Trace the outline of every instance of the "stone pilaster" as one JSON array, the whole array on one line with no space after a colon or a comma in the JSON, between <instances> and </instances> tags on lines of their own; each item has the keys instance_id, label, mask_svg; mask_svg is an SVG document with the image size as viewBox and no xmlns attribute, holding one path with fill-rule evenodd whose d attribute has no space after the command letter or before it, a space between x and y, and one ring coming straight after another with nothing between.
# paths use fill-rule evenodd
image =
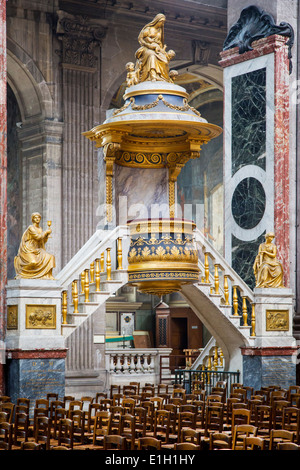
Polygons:
<instances>
[{"instance_id":1,"label":"stone pilaster","mask_svg":"<svg viewBox=\"0 0 300 470\"><path fill-rule=\"evenodd\" d=\"M92 24L84 17L71 15L65 12L59 11L56 33L61 41L61 49L60 54L61 60L62 76L63 118L64 123L62 169L63 239L63 265L74 255L94 232L96 228L95 219L97 204L97 156L91 144L82 136L82 132L87 128L96 124L100 102L100 79L101 41L105 34L105 28L100 24Z\"/></svg>"}]
</instances>

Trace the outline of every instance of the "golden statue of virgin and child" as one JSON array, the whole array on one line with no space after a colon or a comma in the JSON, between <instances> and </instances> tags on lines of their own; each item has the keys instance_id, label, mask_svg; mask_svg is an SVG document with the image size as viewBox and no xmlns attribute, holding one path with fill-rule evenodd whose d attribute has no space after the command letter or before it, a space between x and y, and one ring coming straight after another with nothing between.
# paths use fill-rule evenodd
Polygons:
<instances>
[{"instance_id":1,"label":"golden statue of virgin and child","mask_svg":"<svg viewBox=\"0 0 300 470\"><path fill-rule=\"evenodd\" d=\"M146 81L160 81L173 82L177 72L175 71L169 71L169 61L175 56L175 52L172 50L167 51L164 42L164 24L166 20L165 15L159 13L155 18L142 29L138 37L138 41L141 47L135 52L136 60L136 64L129 62L126 64L127 74L127 87Z\"/></svg>"},{"instance_id":2,"label":"golden statue of virgin and child","mask_svg":"<svg viewBox=\"0 0 300 470\"><path fill-rule=\"evenodd\" d=\"M32 224L25 231L22 237L17 256L14 258L14 265L16 273L16 279L21 278L35 279L39 278L48 279L53 279L52 271L55 266L55 257L47 252L45 249L45 245L52 231L50 228L45 231L44 232L40 226L41 216L38 212L32 214L31 218L32 220Z\"/></svg>"},{"instance_id":3,"label":"golden statue of virgin and child","mask_svg":"<svg viewBox=\"0 0 300 470\"><path fill-rule=\"evenodd\" d=\"M279 288L284 287L283 282L283 270L282 265L277 259L277 250L276 245L272 242L275 236L271 231L265 235L265 243L260 244L257 256L256 256L253 268L256 281L256 288Z\"/></svg>"}]
</instances>

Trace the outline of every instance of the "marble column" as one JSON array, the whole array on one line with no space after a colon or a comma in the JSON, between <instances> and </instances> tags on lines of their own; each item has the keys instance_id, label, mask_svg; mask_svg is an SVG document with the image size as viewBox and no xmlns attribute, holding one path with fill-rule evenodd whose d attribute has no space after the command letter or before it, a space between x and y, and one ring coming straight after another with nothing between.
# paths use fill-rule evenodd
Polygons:
<instances>
[{"instance_id":1,"label":"marble column","mask_svg":"<svg viewBox=\"0 0 300 470\"><path fill-rule=\"evenodd\" d=\"M1 0L0 3L0 124L0 211L0 394L5 393L4 388L4 378L5 348L5 329L6 295L5 290L7 279L7 158L6 137L7 129L6 106L6 0Z\"/></svg>"}]
</instances>

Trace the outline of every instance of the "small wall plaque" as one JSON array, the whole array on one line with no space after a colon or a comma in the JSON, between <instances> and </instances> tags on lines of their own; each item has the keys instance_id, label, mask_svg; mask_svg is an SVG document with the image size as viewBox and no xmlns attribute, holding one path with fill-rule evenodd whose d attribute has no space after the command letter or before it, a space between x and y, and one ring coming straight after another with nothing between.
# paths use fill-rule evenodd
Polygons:
<instances>
[{"instance_id":1,"label":"small wall plaque","mask_svg":"<svg viewBox=\"0 0 300 470\"><path fill-rule=\"evenodd\" d=\"M26 305L26 329L56 329L56 305Z\"/></svg>"},{"instance_id":2,"label":"small wall plaque","mask_svg":"<svg viewBox=\"0 0 300 470\"><path fill-rule=\"evenodd\" d=\"M269 331L288 331L289 329L289 311L287 310L267 310L266 313L266 330Z\"/></svg>"},{"instance_id":3,"label":"small wall plaque","mask_svg":"<svg viewBox=\"0 0 300 470\"><path fill-rule=\"evenodd\" d=\"M18 306L16 305L8 305L7 308L7 330L17 330L18 328Z\"/></svg>"}]
</instances>

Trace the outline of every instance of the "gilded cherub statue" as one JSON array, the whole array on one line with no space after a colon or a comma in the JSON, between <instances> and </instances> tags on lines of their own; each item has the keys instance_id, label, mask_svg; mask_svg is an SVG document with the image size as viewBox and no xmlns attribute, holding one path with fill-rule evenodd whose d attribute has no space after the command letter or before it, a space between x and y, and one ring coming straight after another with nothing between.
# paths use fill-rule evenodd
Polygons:
<instances>
[{"instance_id":1,"label":"gilded cherub statue","mask_svg":"<svg viewBox=\"0 0 300 470\"><path fill-rule=\"evenodd\" d=\"M131 70L127 73L127 86L134 84L133 81L139 83L146 81L165 81L173 83L178 73L175 70L169 71L169 61L175 56L175 52L172 50L167 51L164 42L164 24L166 19L164 14L157 14L155 18L142 29L138 37L138 41L141 47L136 52L136 62L135 67L132 67L133 63L130 63Z\"/></svg>"},{"instance_id":2,"label":"gilded cherub statue","mask_svg":"<svg viewBox=\"0 0 300 470\"><path fill-rule=\"evenodd\" d=\"M266 241L259 246L259 250L254 263L253 268L256 281L256 287L261 288L277 288L284 287L283 282L283 271L282 264L278 261L276 257L277 253L277 249L275 245L271 242L275 237L274 233L270 232L265 235Z\"/></svg>"},{"instance_id":3,"label":"gilded cherub statue","mask_svg":"<svg viewBox=\"0 0 300 470\"><path fill-rule=\"evenodd\" d=\"M27 278L34 279L38 278L49 279L53 279L52 271L55 266L55 257L47 252L45 249L45 245L52 231L50 228L44 232L39 225L42 216L37 212L32 214L31 218L32 220L32 224L25 231L22 237L17 256L14 258L14 265L16 273L16 278Z\"/></svg>"}]
</instances>

